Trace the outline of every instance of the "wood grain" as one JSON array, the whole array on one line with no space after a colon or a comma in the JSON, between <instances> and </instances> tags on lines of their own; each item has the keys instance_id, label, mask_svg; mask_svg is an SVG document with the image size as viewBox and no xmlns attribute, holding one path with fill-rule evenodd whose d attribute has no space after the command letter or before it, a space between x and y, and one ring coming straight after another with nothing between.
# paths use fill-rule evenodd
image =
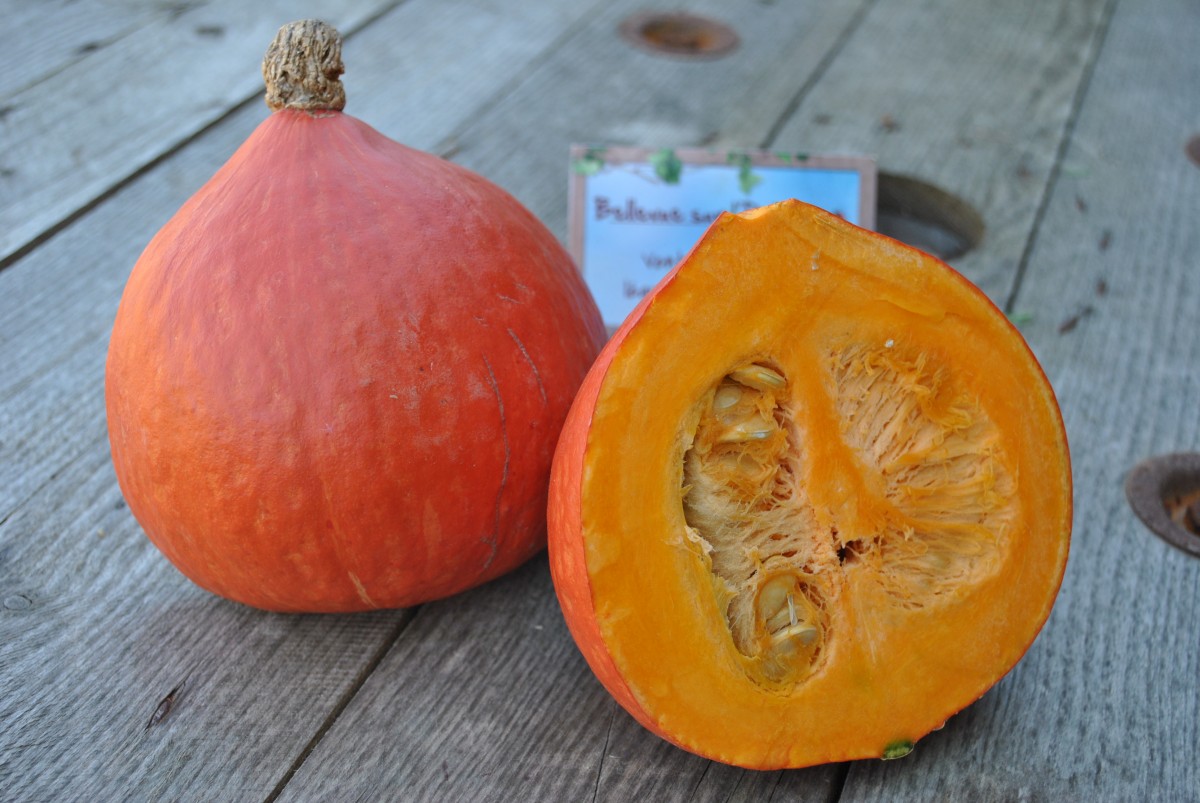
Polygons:
<instances>
[{"instance_id":1,"label":"wood grain","mask_svg":"<svg viewBox=\"0 0 1200 803\"><path fill-rule=\"evenodd\" d=\"M1200 352L1192 312L1200 301L1195 272L1200 245L1200 169L1186 161L1184 141L1200 127L1199 65L1194 55L1200 27L1193 3L1155 0L1143 4L1119 3L1081 107L1015 300L1025 331L1058 393L1072 449L1076 505L1072 553L1060 597L1049 623L1022 664L992 692L923 742L904 761L853 767L843 800L1107 800L1200 801L1200 776L1193 747L1200 742L1200 704L1194 689L1200 662L1200 562L1154 537L1136 519L1123 499L1123 476L1137 461L1152 454L1200 449Z\"/></svg>"},{"instance_id":2,"label":"wood grain","mask_svg":"<svg viewBox=\"0 0 1200 803\"><path fill-rule=\"evenodd\" d=\"M104 432L104 365L108 336L125 281L143 246L166 220L225 160L267 112L256 107L240 111L211 136L200 139L143 180L136 181L23 260L0 272L0 375L0 441L5 459L0 462L0 520L8 516L84 449L108 447L106 442L95 444L97 433Z\"/></svg>"},{"instance_id":3,"label":"wood grain","mask_svg":"<svg viewBox=\"0 0 1200 803\"><path fill-rule=\"evenodd\" d=\"M262 84L259 68L266 45L283 22L320 14L342 29L353 30L397 0L377 0L373 3L270 0L252 3L235 0L218 0L194 7L184 4L179 12L158 17L108 46L91 50L50 77L8 97L0 138L0 266L152 162L260 91Z\"/></svg>"},{"instance_id":4,"label":"wood grain","mask_svg":"<svg viewBox=\"0 0 1200 803\"><path fill-rule=\"evenodd\" d=\"M986 228L980 245L951 263L996 301L1004 304L1031 232L1063 137L1075 92L1095 45L1108 0L1020 0L999 5L938 0L925 3L885 3L876 5L824 75L768 144L789 150L862 152L876 156L880 172L918 179L962 200L980 214Z\"/></svg>"},{"instance_id":5,"label":"wood grain","mask_svg":"<svg viewBox=\"0 0 1200 803\"><path fill-rule=\"evenodd\" d=\"M841 777L835 766L788 773L759 773L717 764L684 752L650 734L618 708L593 676L575 647L558 610L544 554L513 574L456 598L423 606L391 651L284 790L281 799L388 799L507 800L515 788L532 800L764 800L773 792L811 799L829 799ZM340 770L349 765L355 768L350 776Z\"/></svg>"},{"instance_id":6,"label":"wood grain","mask_svg":"<svg viewBox=\"0 0 1200 803\"><path fill-rule=\"evenodd\" d=\"M176 13L170 5L154 0L99 4L82 4L66 0L45 0L35 3L18 0L4 0L0 5L0 16L8 33L3 52L4 69L0 71L0 109L12 95L52 76L99 49L109 46L155 20Z\"/></svg>"},{"instance_id":7,"label":"wood grain","mask_svg":"<svg viewBox=\"0 0 1200 803\"><path fill-rule=\"evenodd\" d=\"M187 799L200 791L211 799L263 798L355 684L359 675L405 621L403 611L360 617L291 617L266 614L220 600L187 583L169 568L133 523L119 494L100 432L94 447L55 476L37 495L0 526L0 785L7 800Z\"/></svg>"},{"instance_id":8,"label":"wood grain","mask_svg":"<svg viewBox=\"0 0 1200 803\"><path fill-rule=\"evenodd\" d=\"M608 724L610 701L575 650L557 611L544 554L513 574L455 598L423 606L405 633L283 792L281 799L386 799L408 796L427 799L500 800L509 790L522 789L533 798L567 800L587 798L595 787L599 756L586 723ZM388 739L362 737L380 733L392 734ZM349 777L341 771L346 765L356 768ZM590 747L590 761L578 760Z\"/></svg>"},{"instance_id":9,"label":"wood grain","mask_svg":"<svg viewBox=\"0 0 1200 803\"><path fill-rule=\"evenodd\" d=\"M719 0L695 0L687 4L689 12L733 25L742 41L734 52L716 61L692 61L653 55L630 45L616 31L621 20L637 11L678 8L668 0L637 2L624 1L610 3L589 26L572 37L489 112L455 134L456 159L509 189L565 242L567 231L567 153L571 143L660 147L711 146L725 148L757 147L784 114L805 82L838 49L846 33L854 29L868 0L840 3L746 3L737 8Z\"/></svg>"}]
</instances>

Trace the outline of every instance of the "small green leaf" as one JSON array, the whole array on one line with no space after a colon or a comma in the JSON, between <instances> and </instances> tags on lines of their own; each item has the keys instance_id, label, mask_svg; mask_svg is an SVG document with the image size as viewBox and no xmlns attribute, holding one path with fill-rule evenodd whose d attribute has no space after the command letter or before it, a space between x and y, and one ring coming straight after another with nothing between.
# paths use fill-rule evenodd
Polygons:
<instances>
[{"instance_id":1,"label":"small green leaf","mask_svg":"<svg viewBox=\"0 0 1200 803\"><path fill-rule=\"evenodd\" d=\"M664 182L668 184L677 184L680 180L683 164L672 149L664 148L650 155L649 160L654 169L656 175Z\"/></svg>"},{"instance_id":2,"label":"small green leaf","mask_svg":"<svg viewBox=\"0 0 1200 803\"><path fill-rule=\"evenodd\" d=\"M749 195L755 186L763 180L762 177L756 174L747 166L743 166L739 171L739 186L743 193Z\"/></svg>"},{"instance_id":3,"label":"small green leaf","mask_svg":"<svg viewBox=\"0 0 1200 803\"><path fill-rule=\"evenodd\" d=\"M741 153L730 153L727 159L729 163L738 167L738 176L739 186L743 194L748 194L762 181L762 177L753 172L753 160L749 154Z\"/></svg>"},{"instance_id":4,"label":"small green leaf","mask_svg":"<svg viewBox=\"0 0 1200 803\"><path fill-rule=\"evenodd\" d=\"M583 156L573 161L572 168L576 174L588 176L594 175L603 169L605 150L602 148L592 148L587 150Z\"/></svg>"},{"instance_id":5,"label":"small green leaf","mask_svg":"<svg viewBox=\"0 0 1200 803\"><path fill-rule=\"evenodd\" d=\"M910 740L898 740L889 744L885 749L882 756L882 760L892 760L902 758L912 752L915 744Z\"/></svg>"},{"instance_id":6,"label":"small green leaf","mask_svg":"<svg viewBox=\"0 0 1200 803\"><path fill-rule=\"evenodd\" d=\"M1028 312L1014 311L1007 316L1012 324L1019 327L1032 323L1034 319L1034 315Z\"/></svg>"}]
</instances>

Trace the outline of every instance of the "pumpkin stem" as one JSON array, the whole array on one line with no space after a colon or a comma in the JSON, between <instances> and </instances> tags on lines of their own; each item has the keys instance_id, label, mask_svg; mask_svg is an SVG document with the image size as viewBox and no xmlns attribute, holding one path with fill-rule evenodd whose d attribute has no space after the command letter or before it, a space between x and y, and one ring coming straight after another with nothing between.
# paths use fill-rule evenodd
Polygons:
<instances>
[{"instance_id":1,"label":"pumpkin stem","mask_svg":"<svg viewBox=\"0 0 1200 803\"><path fill-rule=\"evenodd\" d=\"M341 55L342 39L337 30L323 21L310 19L293 22L281 27L265 54L262 69L266 85L266 103L273 111L289 108L313 111L320 110L343 110L345 103L345 91L338 77L345 71Z\"/></svg>"}]
</instances>

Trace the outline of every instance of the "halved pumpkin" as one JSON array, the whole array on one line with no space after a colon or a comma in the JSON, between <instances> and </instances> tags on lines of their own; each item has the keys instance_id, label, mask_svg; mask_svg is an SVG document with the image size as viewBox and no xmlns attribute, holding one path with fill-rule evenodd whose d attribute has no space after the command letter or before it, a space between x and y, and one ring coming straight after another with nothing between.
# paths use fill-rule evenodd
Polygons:
<instances>
[{"instance_id":1,"label":"halved pumpkin","mask_svg":"<svg viewBox=\"0 0 1200 803\"><path fill-rule=\"evenodd\" d=\"M553 579L569 628L593 670L611 693L642 725L687 750L727 763L756 768L780 768L867 757L895 757L998 682L1025 653L1050 613L1065 569L1071 526L1071 479L1067 441L1053 391L1022 337L986 296L943 262L802 203L790 201L717 220L691 252L637 308L602 352L574 402L556 451L550 496L549 543Z\"/></svg>"}]
</instances>

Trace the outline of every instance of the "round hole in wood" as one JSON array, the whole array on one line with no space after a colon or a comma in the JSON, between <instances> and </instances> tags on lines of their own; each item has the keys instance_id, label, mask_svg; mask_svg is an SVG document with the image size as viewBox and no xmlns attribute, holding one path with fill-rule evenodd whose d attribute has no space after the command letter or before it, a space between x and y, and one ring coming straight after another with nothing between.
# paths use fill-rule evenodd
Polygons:
<instances>
[{"instance_id":1,"label":"round hole in wood","mask_svg":"<svg viewBox=\"0 0 1200 803\"><path fill-rule=\"evenodd\" d=\"M1195 134L1187 142L1185 146L1185 151L1188 157L1195 165L1200 166L1200 134Z\"/></svg>"},{"instance_id":2,"label":"round hole in wood","mask_svg":"<svg viewBox=\"0 0 1200 803\"><path fill-rule=\"evenodd\" d=\"M945 260L951 260L960 257L979 245L984 236L985 224L978 212L964 200L933 185L911 177L881 172L878 177L877 231Z\"/></svg>"},{"instance_id":3,"label":"round hole in wood","mask_svg":"<svg viewBox=\"0 0 1200 803\"><path fill-rule=\"evenodd\" d=\"M725 24L703 17L683 12L643 12L632 15L620 23L619 32L626 40L651 53L676 57L698 59L709 59L721 57L736 48L739 42L736 32Z\"/></svg>"},{"instance_id":4,"label":"round hole in wood","mask_svg":"<svg viewBox=\"0 0 1200 803\"><path fill-rule=\"evenodd\" d=\"M1200 557L1200 453L1172 453L1147 459L1134 467L1127 476L1125 484L1126 496L1134 512L1149 529L1164 540L1193 557Z\"/></svg>"}]
</instances>

